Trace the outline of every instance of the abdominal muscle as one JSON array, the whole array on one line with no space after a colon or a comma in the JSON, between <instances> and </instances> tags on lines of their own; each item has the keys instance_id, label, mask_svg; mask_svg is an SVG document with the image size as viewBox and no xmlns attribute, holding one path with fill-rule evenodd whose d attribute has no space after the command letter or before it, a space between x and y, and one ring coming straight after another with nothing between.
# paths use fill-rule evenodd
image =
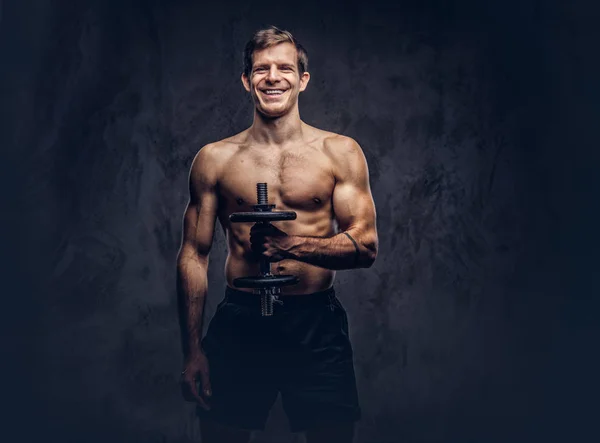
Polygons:
<instances>
[{"instance_id":1,"label":"abdominal muscle","mask_svg":"<svg viewBox=\"0 0 600 443\"><path fill-rule=\"evenodd\" d=\"M290 259L285 259L278 262L271 262L271 274L276 275L292 275L298 277L299 283L293 285L280 287L280 295L296 295L309 294L325 290L332 286L335 278L335 271L319 267L306 263ZM258 261L255 257L252 252L238 244L229 245L229 254L228 254L225 265L225 274L228 286L232 288L252 294L253 288L238 288L234 285L233 280L240 277L251 277L260 275L260 266Z\"/></svg>"}]
</instances>

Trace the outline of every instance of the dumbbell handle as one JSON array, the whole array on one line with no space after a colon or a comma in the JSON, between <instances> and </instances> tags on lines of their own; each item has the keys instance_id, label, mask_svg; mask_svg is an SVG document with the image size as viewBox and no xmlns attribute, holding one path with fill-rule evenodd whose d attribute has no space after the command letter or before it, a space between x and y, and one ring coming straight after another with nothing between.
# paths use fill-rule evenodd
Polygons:
<instances>
[{"instance_id":1,"label":"dumbbell handle","mask_svg":"<svg viewBox=\"0 0 600 443\"><path fill-rule=\"evenodd\" d=\"M269 261L267 257L261 256L260 261L259 259L261 276L265 277L263 276L271 275L271 266ZM268 222L257 222L256 224L260 223L264 225L269 224L271 224Z\"/></svg>"},{"instance_id":2,"label":"dumbbell handle","mask_svg":"<svg viewBox=\"0 0 600 443\"><path fill-rule=\"evenodd\" d=\"M257 183L256 187L257 197L257 204L255 208L259 210L259 206L268 206L268 196L267 183ZM270 263L266 257L261 256L260 261L260 268L261 276L266 276L271 274L271 270ZM268 220L264 222L258 222L255 224L260 224L265 225L270 224ZM269 212L271 208L265 208Z\"/></svg>"}]
</instances>

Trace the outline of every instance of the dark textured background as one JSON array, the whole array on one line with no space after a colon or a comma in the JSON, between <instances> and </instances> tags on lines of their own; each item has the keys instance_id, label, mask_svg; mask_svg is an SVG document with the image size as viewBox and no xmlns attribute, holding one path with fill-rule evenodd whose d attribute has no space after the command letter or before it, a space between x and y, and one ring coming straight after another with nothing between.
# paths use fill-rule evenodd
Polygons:
<instances>
[{"instance_id":1,"label":"dark textured background","mask_svg":"<svg viewBox=\"0 0 600 443\"><path fill-rule=\"evenodd\" d=\"M354 137L362 145L369 163L380 238L379 258L373 268L339 272L335 286L349 316L364 416L358 427L357 443L446 442L458 443L593 442L598 411L598 190L599 11L581 1L413 1L385 7L372 1L335 7L324 2L216 2L209 7L193 1L39 1L3 1L0 25L3 171L3 309L3 441L120 442L185 442L200 441L192 405L182 400L177 383L181 364L174 280L189 164L200 146L248 127L253 111L239 81L242 47L255 29L272 23L291 30L309 50L312 81L301 99L301 116L307 123ZM211 255L208 318L222 296L225 242L219 227ZM278 404L256 442L300 441L287 432L285 418Z\"/></svg>"}]
</instances>

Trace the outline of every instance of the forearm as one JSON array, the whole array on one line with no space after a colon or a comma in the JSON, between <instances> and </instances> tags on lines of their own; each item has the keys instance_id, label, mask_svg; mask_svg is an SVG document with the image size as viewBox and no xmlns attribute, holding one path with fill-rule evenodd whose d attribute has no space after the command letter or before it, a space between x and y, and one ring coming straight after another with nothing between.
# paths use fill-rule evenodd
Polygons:
<instances>
[{"instance_id":1,"label":"forearm","mask_svg":"<svg viewBox=\"0 0 600 443\"><path fill-rule=\"evenodd\" d=\"M377 241L368 233L362 233L357 230L350 229L330 237L287 236L286 257L331 270L338 270L370 267L376 258Z\"/></svg>"},{"instance_id":2,"label":"forearm","mask_svg":"<svg viewBox=\"0 0 600 443\"><path fill-rule=\"evenodd\" d=\"M177 287L180 322L182 346L185 359L191 357L200 352L200 343L202 331L202 326L203 310L208 287L207 282L207 275L208 259L203 259L197 256L179 255L177 262Z\"/></svg>"}]
</instances>

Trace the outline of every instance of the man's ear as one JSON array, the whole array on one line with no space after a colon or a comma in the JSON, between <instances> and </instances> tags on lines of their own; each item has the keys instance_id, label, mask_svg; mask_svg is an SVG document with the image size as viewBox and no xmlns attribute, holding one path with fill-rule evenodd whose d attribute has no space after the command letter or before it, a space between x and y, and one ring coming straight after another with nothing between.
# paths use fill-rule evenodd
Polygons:
<instances>
[{"instance_id":1,"label":"man's ear","mask_svg":"<svg viewBox=\"0 0 600 443\"><path fill-rule=\"evenodd\" d=\"M308 84L310 79L310 75L308 72L304 72L300 77L300 89L299 91L301 92L305 90Z\"/></svg>"},{"instance_id":2,"label":"man's ear","mask_svg":"<svg viewBox=\"0 0 600 443\"><path fill-rule=\"evenodd\" d=\"M243 85L247 92L250 92L250 82L248 78L245 73L242 73L241 78Z\"/></svg>"}]
</instances>

